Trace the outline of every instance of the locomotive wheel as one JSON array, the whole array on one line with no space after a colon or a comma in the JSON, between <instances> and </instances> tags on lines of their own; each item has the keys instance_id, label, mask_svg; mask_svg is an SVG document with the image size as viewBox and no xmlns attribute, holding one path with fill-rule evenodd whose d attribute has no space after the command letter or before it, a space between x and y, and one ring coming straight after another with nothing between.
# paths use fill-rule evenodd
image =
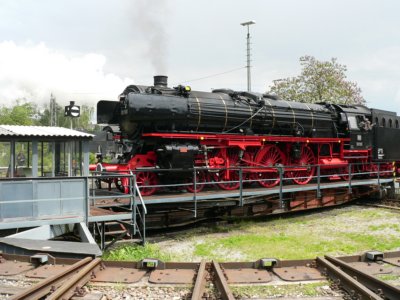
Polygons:
<instances>
[{"instance_id":1,"label":"locomotive wheel","mask_svg":"<svg viewBox=\"0 0 400 300\"><path fill-rule=\"evenodd\" d=\"M122 177L124 178L115 178L114 181L116 187L123 193L128 194L129 192L129 179L126 177Z\"/></svg>"},{"instance_id":2,"label":"locomotive wheel","mask_svg":"<svg viewBox=\"0 0 400 300\"><path fill-rule=\"evenodd\" d=\"M315 166L310 166L315 164L315 157L313 152L310 147L306 146L303 145L301 151L300 158L291 161L291 165L294 166L299 166L303 167L307 166L307 170L297 171L290 171L289 173L289 177L291 177L294 183L301 185L303 185L309 183L313 177L313 176L315 172Z\"/></svg>"},{"instance_id":3,"label":"locomotive wheel","mask_svg":"<svg viewBox=\"0 0 400 300\"><path fill-rule=\"evenodd\" d=\"M269 145L259 150L256 156L255 161L258 166L269 167L274 167L280 165L284 165L285 159L285 155L277 146L273 145ZM275 186L280 183L280 178L278 169L271 168L273 169L265 169L269 172L262 172L258 173L257 177L259 185L263 187L269 188Z\"/></svg>"},{"instance_id":4,"label":"locomotive wheel","mask_svg":"<svg viewBox=\"0 0 400 300\"><path fill-rule=\"evenodd\" d=\"M241 163L240 165L244 167L254 167L255 165L255 157L257 152L257 148L249 148L244 152ZM257 176L255 173L247 172L246 173L246 169L244 169L243 172L243 180L247 180L249 182L244 182L243 185L247 187L251 186L253 184L253 180L256 180Z\"/></svg>"},{"instance_id":5,"label":"locomotive wheel","mask_svg":"<svg viewBox=\"0 0 400 300\"><path fill-rule=\"evenodd\" d=\"M392 166L389 164L381 164L379 167L379 176L382 177L388 177L392 176ZM379 177L378 176L378 165L376 164L371 164L370 175L370 177L375 178Z\"/></svg>"},{"instance_id":6,"label":"locomotive wheel","mask_svg":"<svg viewBox=\"0 0 400 300\"><path fill-rule=\"evenodd\" d=\"M158 180L157 175L153 172L148 172L142 171L144 172L137 172L136 175L136 180L137 184L140 189L140 192L142 196L149 196L153 194L157 191L158 188L152 186L158 184Z\"/></svg>"},{"instance_id":7,"label":"locomotive wheel","mask_svg":"<svg viewBox=\"0 0 400 300\"><path fill-rule=\"evenodd\" d=\"M206 182L206 173L203 171L197 171L196 174L196 188L195 190L194 184L193 184L186 186L186 190L191 193L193 193L196 191L196 193L198 193L202 191L205 186L204 182ZM187 183L193 183L193 178L189 178L191 179L188 179Z\"/></svg>"},{"instance_id":8,"label":"locomotive wheel","mask_svg":"<svg viewBox=\"0 0 400 300\"><path fill-rule=\"evenodd\" d=\"M390 177L393 176L393 166L390 164L386 164L384 170L386 171L382 176L386 177Z\"/></svg>"},{"instance_id":9,"label":"locomotive wheel","mask_svg":"<svg viewBox=\"0 0 400 300\"><path fill-rule=\"evenodd\" d=\"M373 164L372 163L369 170L370 174L369 172L369 177L374 178L378 177L377 176L378 169L377 165Z\"/></svg>"},{"instance_id":10,"label":"locomotive wheel","mask_svg":"<svg viewBox=\"0 0 400 300\"><path fill-rule=\"evenodd\" d=\"M212 174L213 179L218 182L218 187L224 190L233 190L238 189L240 185L239 180L239 170L234 170L226 169ZM236 149L222 149L217 152L215 156L223 158L225 161L225 166L227 159L229 162L229 167L233 167L238 166L239 162L239 155Z\"/></svg>"},{"instance_id":11,"label":"locomotive wheel","mask_svg":"<svg viewBox=\"0 0 400 300\"><path fill-rule=\"evenodd\" d=\"M342 180L348 181L352 179L354 175L355 169L353 165L351 168L351 173L352 175L350 176L348 175L349 171L349 166L345 167L339 170L340 174L344 174L340 176Z\"/></svg>"}]
</instances>

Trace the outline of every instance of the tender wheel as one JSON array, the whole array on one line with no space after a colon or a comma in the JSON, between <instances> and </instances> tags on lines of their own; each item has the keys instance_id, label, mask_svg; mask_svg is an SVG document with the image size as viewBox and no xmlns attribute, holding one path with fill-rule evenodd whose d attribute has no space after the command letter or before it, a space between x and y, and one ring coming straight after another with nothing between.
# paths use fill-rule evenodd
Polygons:
<instances>
[{"instance_id":1,"label":"tender wheel","mask_svg":"<svg viewBox=\"0 0 400 300\"><path fill-rule=\"evenodd\" d=\"M289 177L292 178L293 182L297 184L303 185L309 183L313 177L313 176L315 172L315 159L314 154L310 147L303 145L301 149L301 151L299 159L295 159L291 160L291 165L293 166L306 167L306 170L294 171L290 171L289 173Z\"/></svg>"},{"instance_id":2,"label":"tender wheel","mask_svg":"<svg viewBox=\"0 0 400 300\"><path fill-rule=\"evenodd\" d=\"M218 182L217 184L221 189L226 190L233 190L238 189L240 185L239 180L239 170L234 170L226 169L212 174L213 179ZM222 149L217 152L215 156L223 159L224 163L221 167L229 166L231 168L239 165L239 155L237 150L233 149Z\"/></svg>"},{"instance_id":3,"label":"tender wheel","mask_svg":"<svg viewBox=\"0 0 400 300\"><path fill-rule=\"evenodd\" d=\"M141 172L137 172L136 175L136 181L142 196L149 196L153 194L157 191L158 188L153 186L158 184L158 179L157 175L153 172L147 172L143 171Z\"/></svg>"},{"instance_id":4,"label":"tender wheel","mask_svg":"<svg viewBox=\"0 0 400 300\"><path fill-rule=\"evenodd\" d=\"M202 191L205 186L204 182L206 182L206 173L203 171L196 171L196 188L195 190L194 184L188 185L186 186L186 190L191 193L194 193L196 190L196 193L198 193ZM193 183L193 178L191 178L187 180L187 183Z\"/></svg>"},{"instance_id":5,"label":"tender wheel","mask_svg":"<svg viewBox=\"0 0 400 300\"><path fill-rule=\"evenodd\" d=\"M388 164L381 164L379 167L379 176L382 177L388 177L392 176L392 165ZM376 164L372 164L371 169L371 173L372 171L374 173L369 175L374 178L376 178L378 175L378 165Z\"/></svg>"},{"instance_id":6,"label":"tender wheel","mask_svg":"<svg viewBox=\"0 0 400 300\"><path fill-rule=\"evenodd\" d=\"M277 146L273 145L268 145L258 151L255 160L256 165L264 167L272 167L266 169L262 171L257 174L257 179L260 186L268 188L278 185L280 181L279 170L273 167L279 166L280 165L284 165L285 161L285 155Z\"/></svg>"}]
</instances>

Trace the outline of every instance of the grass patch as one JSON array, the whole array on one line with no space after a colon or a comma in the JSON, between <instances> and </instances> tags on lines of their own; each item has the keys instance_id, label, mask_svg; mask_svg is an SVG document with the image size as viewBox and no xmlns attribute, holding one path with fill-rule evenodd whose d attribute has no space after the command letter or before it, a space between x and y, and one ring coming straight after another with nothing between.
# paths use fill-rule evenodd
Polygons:
<instances>
[{"instance_id":1,"label":"grass patch","mask_svg":"<svg viewBox=\"0 0 400 300\"><path fill-rule=\"evenodd\" d=\"M400 225L398 224L381 224L379 225L369 225L368 228L371 231L379 231L387 229L393 230L399 232L400 230Z\"/></svg>"},{"instance_id":2,"label":"grass patch","mask_svg":"<svg viewBox=\"0 0 400 300\"><path fill-rule=\"evenodd\" d=\"M123 244L112 250L108 251L103 254L103 260L130 261L137 261L141 260L145 258L151 258L158 259L164 261L169 261L171 257L160 249L160 247L156 244L151 244L147 243L143 246L134 244Z\"/></svg>"},{"instance_id":3,"label":"grass patch","mask_svg":"<svg viewBox=\"0 0 400 300\"><path fill-rule=\"evenodd\" d=\"M145 258L155 258L165 261L198 261L202 259L222 261L252 261L262 258L295 259L306 259L324 255L343 255L358 254L368 250L376 250L380 251L397 250L400 244L400 214L378 208L354 207L340 208L322 212L284 218L268 217L263 221L255 220L236 221L232 223L215 226L208 225L191 230L182 234L178 233L173 239L165 239L157 244L148 244L141 246L126 244L108 252L104 255L105 259L114 260L139 260Z\"/></svg>"},{"instance_id":4,"label":"grass patch","mask_svg":"<svg viewBox=\"0 0 400 300\"><path fill-rule=\"evenodd\" d=\"M337 234L333 233L329 236L316 236L307 231L291 233L272 233L268 235L254 234L240 234L222 238L209 238L202 243L195 245L194 255L210 259L217 259L221 261L228 261L231 259L227 253L235 252L245 254L245 260L253 260L265 257L273 257L283 259L300 259L313 258L326 254L335 255L350 254L357 253L368 250L374 250L385 251L394 249L400 245L400 237L390 236L380 236L367 234L347 233L341 233Z\"/></svg>"},{"instance_id":5,"label":"grass patch","mask_svg":"<svg viewBox=\"0 0 400 300\"><path fill-rule=\"evenodd\" d=\"M278 297L296 297L300 295L304 296L313 297L318 296L322 294L322 287L326 287L329 285L325 282L316 282L318 283L298 284L279 285L275 286L274 285L252 286L230 286L235 298L249 298L253 297L262 298L273 296Z\"/></svg>"},{"instance_id":6,"label":"grass patch","mask_svg":"<svg viewBox=\"0 0 400 300\"><path fill-rule=\"evenodd\" d=\"M400 279L400 275L390 274L380 274L376 276L379 279L385 281L393 281L397 280L396 281Z\"/></svg>"}]
</instances>

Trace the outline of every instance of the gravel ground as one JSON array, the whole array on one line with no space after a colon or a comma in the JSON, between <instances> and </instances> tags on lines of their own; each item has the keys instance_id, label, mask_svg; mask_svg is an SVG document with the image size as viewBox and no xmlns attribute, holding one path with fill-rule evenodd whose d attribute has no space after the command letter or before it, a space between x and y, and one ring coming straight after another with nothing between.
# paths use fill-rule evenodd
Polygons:
<instances>
[{"instance_id":1,"label":"gravel ground","mask_svg":"<svg viewBox=\"0 0 400 300\"><path fill-rule=\"evenodd\" d=\"M19 279L1 278L0 279L0 287L4 288L8 288L17 290L26 288L31 286L34 282L30 281L26 281L22 279L25 277L19 276ZM9 299L10 295L6 294L0 294L0 300Z\"/></svg>"},{"instance_id":2,"label":"gravel ground","mask_svg":"<svg viewBox=\"0 0 400 300\"><path fill-rule=\"evenodd\" d=\"M338 233L360 235L366 234L378 237L398 237L400 233L400 213L380 208L355 206L347 206L313 214L313 213L291 218L288 222L278 219L268 219L264 221L251 223L247 226L240 226L227 224L219 227L220 231L209 226L179 233L169 234L160 238L155 242L163 252L168 253L175 259L179 261L199 261L204 257L196 250L199 245L208 244L212 241L244 235L279 233L301 236L305 232L315 236L319 240L329 241L335 244L335 239L330 233ZM272 282L264 285L250 286L231 285L232 290L237 299L271 299L275 298L288 299L343 299L343 294L331 288L328 282L292 284L274 279ZM85 288L87 292L93 295L97 294L101 300L112 299L162 299L169 300L190 299L192 286L159 286L140 283L139 285L112 284L104 286L90 284ZM246 251L233 251L221 245L209 252L218 253L218 257L223 257L228 261L248 261L252 259ZM32 283L16 279L12 280L0 278L0 287L22 288L29 287ZM400 278L393 279L389 275L388 282L398 285ZM213 295L212 286L209 292L210 299L217 299ZM0 295L0 300L7 299L7 295ZM396 248L391 250L399 250L400 244ZM329 253L334 255L339 253Z\"/></svg>"},{"instance_id":3,"label":"gravel ground","mask_svg":"<svg viewBox=\"0 0 400 300\"><path fill-rule=\"evenodd\" d=\"M102 299L129 300L158 300L160 299L171 300L190 299L191 292L191 288L173 287L158 287L154 286L128 287L121 285L120 286L112 287L109 286L105 287L101 287L97 286L88 288L88 292L93 293L101 293L106 296Z\"/></svg>"}]
</instances>

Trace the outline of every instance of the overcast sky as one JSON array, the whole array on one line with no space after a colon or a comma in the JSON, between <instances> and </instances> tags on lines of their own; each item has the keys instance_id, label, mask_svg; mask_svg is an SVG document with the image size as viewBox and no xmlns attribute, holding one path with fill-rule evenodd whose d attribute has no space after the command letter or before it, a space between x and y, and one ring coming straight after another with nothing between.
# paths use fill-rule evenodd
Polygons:
<instances>
[{"instance_id":1,"label":"overcast sky","mask_svg":"<svg viewBox=\"0 0 400 300\"><path fill-rule=\"evenodd\" d=\"M357 82L361 88L368 106L400 112L400 1L390 0L373 1L363 0L306 0L197 0L78 0L0 0L0 104L9 104L19 97L45 104L52 91L61 105L71 101L94 103L100 99L115 99L127 84L152 84L152 75L167 74L171 85L236 69L240 70L205 79L187 82L193 89L209 91L214 88L246 89L246 43L246 29L239 24L244 21L255 20L256 24L251 26L252 44L252 91L264 92L274 79L299 75L299 56L311 55L323 61L335 57L348 67L348 79Z\"/></svg>"}]
</instances>

